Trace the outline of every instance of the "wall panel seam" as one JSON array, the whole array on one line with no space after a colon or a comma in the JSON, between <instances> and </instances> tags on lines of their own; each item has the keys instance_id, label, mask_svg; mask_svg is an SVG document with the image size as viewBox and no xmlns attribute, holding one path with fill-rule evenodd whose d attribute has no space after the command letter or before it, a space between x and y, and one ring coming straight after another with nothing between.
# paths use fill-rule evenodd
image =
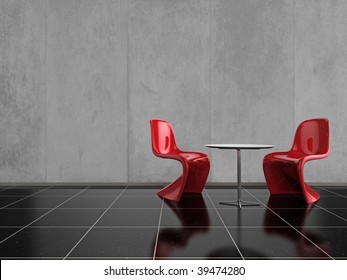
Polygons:
<instances>
[{"instance_id":1,"label":"wall panel seam","mask_svg":"<svg viewBox=\"0 0 347 280\"><path fill-rule=\"evenodd\" d=\"M129 183L130 176L129 172L130 168L130 156L129 151L130 153L129 144L129 123L130 117L129 119L130 100L130 96L129 77L130 73L129 72L129 61L130 63L129 56L129 6L129 0L125 0L127 1L126 6L127 11L126 22L127 20L126 24L127 32L126 30L127 35L126 42L126 56L127 54L126 63L126 80L126 96L127 94L126 101L126 107L127 113L126 111L126 116L127 122L126 120L127 138L127 160L126 164L127 168L127 183Z\"/></svg>"},{"instance_id":2,"label":"wall panel seam","mask_svg":"<svg viewBox=\"0 0 347 280\"><path fill-rule=\"evenodd\" d=\"M45 34L44 32L45 40L45 46L44 44L45 52L44 58L45 64L45 68L44 77L45 81L44 98L44 108L45 112L44 129L44 138L45 136L44 145L45 145L44 150L45 155L44 156L44 182L47 182L47 0L45 0L45 11L44 9L45 14L44 18L45 24Z\"/></svg>"},{"instance_id":3,"label":"wall panel seam","mask_svg":"<svg viewBox=\"0 0 347 280\"><path fill-rule=\"evenodd\" d=\"M295 35L296 29L296 23L295 19L296 11L296 0L293 0L293 6L292 25L292 31L293 49L293 114L292 133L294 136L296 119L295 116L295 109L296 83L296 68L295 61L296 57L295 44L296 40L295 39L296 33Z\"/></svg>"},{"instance_id":4,"label":"wall panel seam","mask_svg":"<svg viewBox=\"0 0 347 280\"><path fill-rule=\"evenodd\" d=\"M210 93L210 139L210 143L212 143L213 135L213 123L212 119L213 115L212 110L212 85L212 4L213 0L210 0L209 11L209 30L210 34L209 39L210 40L209 45L210 48L209 53L210 56L209 61L209 67L210 89L209 87ZM210 181L213 181L213 175L212 168L210 168ZM212 153L211 151L210 158L211 163L212 161Z\"/></svg>"}]
</instances>

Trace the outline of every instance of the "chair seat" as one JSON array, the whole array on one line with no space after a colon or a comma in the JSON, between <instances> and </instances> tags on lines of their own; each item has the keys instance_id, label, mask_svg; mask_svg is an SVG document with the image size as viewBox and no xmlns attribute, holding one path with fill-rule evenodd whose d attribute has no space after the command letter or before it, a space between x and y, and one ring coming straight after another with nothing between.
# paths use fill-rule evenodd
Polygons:
<instances>
[{"instance_id":1,"label":"chair seat","mask_svg":"<svg viewBox=\"0 0 347 280\"><path fill-rule=\"evenodd\" d=\"M286 163L293 163L293 164L297 163L301 160L305 158L305 155L301 153L297 153L279 152L274 152L276 153L271 153L266 155L264 159L264 160L268 160Z\"/></svg>"},{"instance_id":2,"label":"chair seat","mask_svg":"<svg viewBox=\"0 0 347 280\"><path fill-rule=\"evenodd\" d=\"M191 152L183 151L179 153L179 156L183 158L188 161L192 161L197 160L208 158L208 156L206 154L198 152Z\"/></svg>"}]
</instances>

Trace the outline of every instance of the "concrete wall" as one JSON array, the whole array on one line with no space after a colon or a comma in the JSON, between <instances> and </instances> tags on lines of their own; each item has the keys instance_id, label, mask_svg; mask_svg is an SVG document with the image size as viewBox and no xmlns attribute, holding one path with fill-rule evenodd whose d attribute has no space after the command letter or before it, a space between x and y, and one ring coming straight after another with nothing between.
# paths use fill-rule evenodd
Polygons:
<instances>
[{"instance_id":1,"label":"concrete wall","mask_svg":"<svg viewBox=\"0 0 347 280\"><path fill-rule=\"evenodd\" d=\"M45 82L45 7L43 1L28 0L12 1L4 0L0 5L0 132L0 182L15 181L27 181L31 182L44 181L46 165L45 156L45 99L46 93Z\"/></svg>"},{"instance_id":2,"label":"concrete wall","mask_svg":"<svg viewBox=\"0 0 347 280\"><path fill-rule=\"evenodd\" d=\"M203 145L217 142L269 143L277 146L272 151L290 149L295 128L302 120L314 117L328 117L331 123L331 154L327 159L307 163L305 180L323 182L347 182L347 151L345 147L347 115L345 109L347 102L346 88L347 78L347 2L342 0L86 0L4 0L0 5L0 130L0 182L165 182L173 179L182 171L178 162L156 158L151 152L149 118L162 118L168 120L174 127L178 144L183 149L201 150L211 156L210 182L227 182L236 180L236 153L232 151L209 150ZM244 151L242 155L243 181L263 182L262 159L268 151Z\"/></svg>"},{"instance_id":3,"label":"concrete wall","mask_svg":"<svg viewBox=\"0 0 347 280\"><path fill-rule=\"evenodd\" d=\"M127 53L127 0L117 1L110 0L96 1L46 0L47 53L46 62L46 123L47 127L46 136L46 180L50 182L63 181L86 181L90 182L127 181Z\"/></svg>"},{"instance_id":4,"label":"concrete wall","mask_svg":"<svg viewBox=\"0 0 347 280\"><path fill-rule=\"evenodd\" d=\"M319 180L347 182L347 148L345 144L347 137L347 15L347 1L339 0L330 1L322 0L309 0L301 1L295 0L295 24L294 51L295 79L294 120L295 124L299 123L302 119L320 116L327 116L330 120L331 142L331 151L330 156L322 161L308 163L306 174L311 180Z\"/></svg>"}]
</instances>

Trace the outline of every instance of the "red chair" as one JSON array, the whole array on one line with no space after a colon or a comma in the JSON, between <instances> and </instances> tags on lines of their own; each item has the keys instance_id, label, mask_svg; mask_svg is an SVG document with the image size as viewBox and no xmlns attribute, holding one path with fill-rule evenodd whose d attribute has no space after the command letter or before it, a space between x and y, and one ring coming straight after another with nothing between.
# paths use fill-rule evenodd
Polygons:
<instances>
[{"instance_id":1,"label":"red chair","mask_svg":"<svg viewBox=\"0 0 347 280\"><path fill-rule=\"evenodd\" d=\"M179 201L183 192L201 193L205 185L209 173L210 163L208 156L205 153L182 151L177 147L173 131L171 125L166 121L155 119L150 120L152 144L152 150L154 154L159 157L177 160L181 162L183 169L183 174L174 181L158 192L158 195L169 200Z\"/></svg>"},{"instance_id":2,"label":"red chair","mask_svg":"<svg viewBox=\"0 0 347 280\"><path fill-rule=\"evenodd\" d=\"M329 142L329 123L328 119L321 119L313 119L302 122L297 128L292 148L286 152L279 152L271 153L265 156L263 162L263 168L266 181L271 194L283 194L287 193L298 194L303 194L305 200L307 204L314 203L321 197L304 182L304 166L307 161L319 159L327 157L330 149Z\"/></svg>"}]
</instances>

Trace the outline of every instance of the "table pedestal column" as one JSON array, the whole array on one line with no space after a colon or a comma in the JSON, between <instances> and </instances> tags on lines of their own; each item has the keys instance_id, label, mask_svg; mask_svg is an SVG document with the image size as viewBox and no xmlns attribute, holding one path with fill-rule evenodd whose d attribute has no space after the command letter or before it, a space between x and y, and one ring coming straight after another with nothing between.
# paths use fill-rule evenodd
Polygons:
<instances>
[{"instance_id":1,"label":"table pedestal column","mask_svg":"<svg viewBox=\"0 0 347 280\"><path fill-rule=\"evenodd\" d=\"M239 208L241 208L243 206L258 206L261 204L252 202L242 201L241 196L241 149L236 149L237 151L237 201L225 202L219 202L220 204L225 205L236 206Z\"/></svg>"}]
</instances>

